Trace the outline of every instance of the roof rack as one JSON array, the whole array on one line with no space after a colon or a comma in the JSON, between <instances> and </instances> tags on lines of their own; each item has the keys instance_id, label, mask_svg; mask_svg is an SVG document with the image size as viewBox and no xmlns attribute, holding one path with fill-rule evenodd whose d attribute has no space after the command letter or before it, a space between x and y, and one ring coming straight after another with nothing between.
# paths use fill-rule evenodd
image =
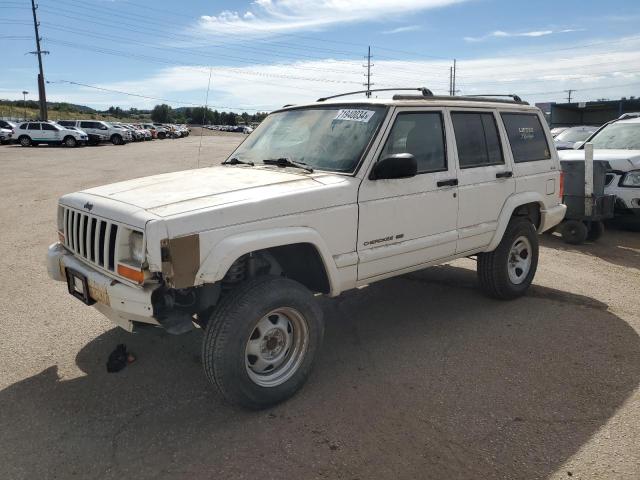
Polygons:
<instances>
[{"instance_id":1,"label":"roof rack","mask_svg":"<svg viewBox=\"0 0 640 480\"><path fill-rule=\"evenodd\" d=\"M523 101L520 96L519 96L515 94L477 94L475 95L465 95L465 97L469 97L478 98L482 97L485 98L492 98L507 97L511 98L513 102L518 103L529 103Z\"/></svg>"},{"instance_id":2,"label":"roof rack","mask_svg":"<svg viewBox=\"0 0 640 480\"><path fill-rule=\"evenodd\" d=\"M333 96L323 97L318 99L317 102L323 102L330 99L358 94L367 93L387 91L416 91L421 92L422 96L413 96L417 98L431 97L433 96L433 92L427 88L423 87L418 88L394 88L374 89L357 91L334 95Z\"/></svg>"}]
</instances>

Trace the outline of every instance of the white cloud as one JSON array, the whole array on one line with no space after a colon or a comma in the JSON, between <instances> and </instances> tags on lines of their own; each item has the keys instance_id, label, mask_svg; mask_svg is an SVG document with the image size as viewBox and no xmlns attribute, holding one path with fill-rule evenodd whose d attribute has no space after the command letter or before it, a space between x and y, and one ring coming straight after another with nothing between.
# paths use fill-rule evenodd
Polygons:
<instances>
[{"instance_id":1,"label":"white cloud","mask_svg":"<svg viewBox=\"0 0 640 480\"><path fill-rule=\"evenodd\" d=\"M410 25L408 26L404 26L389 30L386 30L381 33L385 34L396 34L414 31L420 30L422 26L418 25Z\"/></svg>"},{"instance_id":2,"label":"white cloud","mask_svg":"<svg viewBox=\"0 0 640 480\"><path fill-rule=\"evenodd\" d=\"M273 35L300 30L318 29L338 24L376 20L402 16L409 13L461 3L470 0L290 0L256 0L248 10L244 12L226 10L214 15L201 17L196 29L196 33L222 37L237 35L257 37Z\"/></svg>"},{"instance_id":3,"label":"white cloud","mask_svg":"<svg viewBox=\"0 0 640 480\"><path fill-rule=\"evenodd\" d=\"M536 30L524 32L508 32L500 30L494 31L482 36L476 37L469 37L471 36L464 37L464 40L468 42L481 42L493 38L525 37L532 37L530 38L542 37L555 34L560 34L584 31L581 29L572 29L552 30L546 29L548 30Z\"/></svg>"}]
</instances>

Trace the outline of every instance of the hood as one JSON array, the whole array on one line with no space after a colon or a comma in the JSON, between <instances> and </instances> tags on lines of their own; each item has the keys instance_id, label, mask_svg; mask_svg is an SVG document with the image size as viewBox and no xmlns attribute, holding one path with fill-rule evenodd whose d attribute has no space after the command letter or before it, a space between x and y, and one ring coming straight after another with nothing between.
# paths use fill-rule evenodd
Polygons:
<instances>
[{"instance_id":1,"label":"hood","mask_svg":"<svg viewBox=\"0 0 640 480\"><path fill-rule=\"evenodd\" d=\"M609 170L618 170L623 172L640 169L640 150L594 150L594 160L603 161L607 161L609 165ZM585 155L585 150L562 150L557 153L561 161L584 161Z\"/></svg>"},{"instance_id":2,"label":"hood","mask_svg":"<svg viewBox=\"0 0 640 480\"><path fill-rule=\"evenodd\" d=\"M124 203L137 209L141 209L159 217L168 217L198 210L235 205L242 203L264 204L270 200L277 199L280 214L316 209L333 204L343 204L349 201L341 195L324 192L321 196L313 195L313 201L299 203L296 199L301 195L328 189L333 186L344 185L355 179L350 177L321 173L307 174L288 169L265 167L219 166L175 172L130 180L86 190L81 193ZM282 209L282 203L286 203L287 208Z\"/></svg>"}]
</instances>

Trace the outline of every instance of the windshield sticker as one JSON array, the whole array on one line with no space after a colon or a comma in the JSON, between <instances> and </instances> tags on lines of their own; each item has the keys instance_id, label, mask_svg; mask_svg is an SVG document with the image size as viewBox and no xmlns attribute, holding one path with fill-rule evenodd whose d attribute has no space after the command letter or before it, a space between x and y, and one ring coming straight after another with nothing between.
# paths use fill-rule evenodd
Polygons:
<instances>
[{"instance_id":1,"label":"windshield sticker","mask_svg":"<svg viewBox=\"0 0 640 480\"><path fill-rule=\"evenodd\" d=\"M341 109L338 113L334 120L342 120L362 122L368 122L372 118L376 111L353 109Z\"/></svg>"}]
</instances>

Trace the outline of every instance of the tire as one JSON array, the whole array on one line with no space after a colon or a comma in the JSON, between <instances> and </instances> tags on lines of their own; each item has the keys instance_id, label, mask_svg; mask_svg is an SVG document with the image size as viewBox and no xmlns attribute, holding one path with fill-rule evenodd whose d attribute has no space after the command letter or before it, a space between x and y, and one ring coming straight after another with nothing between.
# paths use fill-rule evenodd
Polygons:
<instances>
[{"instance_id":1,"label":"tire","mask_svg":"<svg viewBox=\"0 0 640 480\"><path fill-rule=\"evenodd\" d=\"M514 299L523 295L531 284L536 272L538 262L539 248L537 232L531 221L521 217L513 217L508 225L500 243L494 251L478 254L477 271L479 282L482 290L490 297L503 300Z\"/></svg>"},{"instance_id":2,"label":"tire","mask_svg":"<svg viewBox=\"0 0 640 480\"><path fill-rule=\"evenodd\" d=\"M71 148L73 148L77 146L77 142L75 138L71 136L68 136L64 138L63 142L64 146Z\"/></svg>"},{"instance_id":3,"label":"tire","mask_svg":"<svg viewBox=\"0 0 640 480\"><path fill-rule=\"evenodd\" d=\"M587 236L587 240L592 241L596 241L603 235L605 231L605 227L603 221L593 221L590 225Z\"/></svg>"},{"instance_id":4,"label":"tire","mask_svg":"<svg viewBox=\"0 0 640 480\"><path fill-rule=\"evenodd\" d=\"M28 147L32 145L32 142L29 136L24 135L19 137L18 141L22 147Z\"/></svg>"},{"instance_id":5,"label":"tire","mask_svg":"<svg viewBox=\"0 0 640 480\"><path fill-rule=\"evenodd\" d=\"M124 143L122 136L121 136L118 134L113 134L110 139L113 145L123 145Z\"/></svg>"},{"instance_id":6,"label":"tire","mask_svg":"<svg viewBox=\"0 0 640 480\"><path fill-rule=\"evenodd\" d=\"M311 292L297 282L283 277L261 276L240 285L226 295L212 313L206 328L202 348L202 358L206 377L214 384L229 403L255 410L271 406L290 398L302 387L311 371L316 354L320 348L324 332L322 311Z\"/></svg>"},{"instance_id":7,"label":"tire","mask_svg":"<svg viewBox=\"0 0 640 480\"><path fill-rule=\"evenodd\" d=\"M566 220L561 224L560 229L561 234L564 241L568 244L577 245L582 244L586 241L588 234L588 228L582 221L578 220Z\"/></svg>"},{"instance_id":8,"label":"tire","mask_svg":"<svg viewBox=\"0 0 640 480\"><path fill-rule=\"evenodd\" d=\"M162 140L166 138L166 134L165 132L161 132L159 133L158 133L157 137Z\"/></svg>"}]
</instances>

